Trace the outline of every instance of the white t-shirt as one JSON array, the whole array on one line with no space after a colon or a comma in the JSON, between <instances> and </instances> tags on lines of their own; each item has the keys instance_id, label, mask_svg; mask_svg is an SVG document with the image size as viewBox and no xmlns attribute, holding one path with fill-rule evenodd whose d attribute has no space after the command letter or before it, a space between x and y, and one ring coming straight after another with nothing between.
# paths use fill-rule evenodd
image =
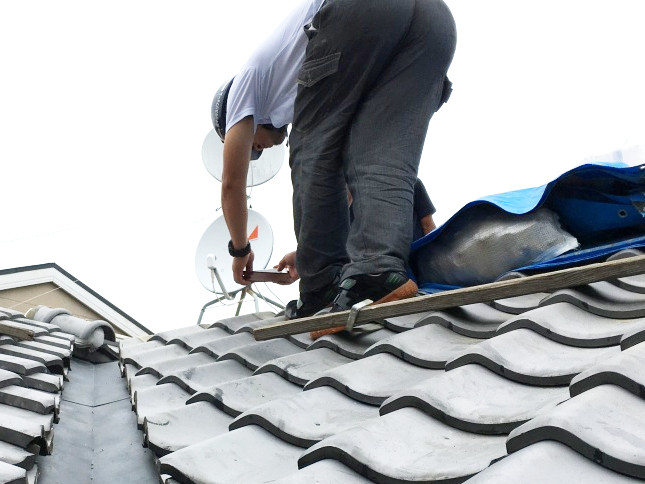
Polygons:
<instances>
[{"instance_id":1,"label":"white t-shirt","mask_svg":"<svg viewBox=\"0 0 645 484\"><path fill-rule=\"evenodd\" d=\"M304 0L258 48L236 76L230 88L227 103L227 116L226 127L227 131L234 125L247 116L252 115L254 119L254 132L258 124L272 124L277 127L281 127L292 122L297 86L296 78L304 58L307 41L303 28L310 21L320 8L324 0Z\"/></svg>"}]
</instances>

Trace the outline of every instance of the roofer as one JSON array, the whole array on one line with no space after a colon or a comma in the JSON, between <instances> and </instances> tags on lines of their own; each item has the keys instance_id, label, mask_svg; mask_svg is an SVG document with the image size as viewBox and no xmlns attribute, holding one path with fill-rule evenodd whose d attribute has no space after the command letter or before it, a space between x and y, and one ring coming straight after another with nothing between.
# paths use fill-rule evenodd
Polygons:
<instances>
[{"instance_id":1,"label":"roofer","mask_svg":"<svg viewBox=\"0 0 645 484\"><path fill-rule=\"evenodd\" d=\"M234 256L233 273L236 283L249 284L242 277L243 270L252 268L253 254L247 236L246 178L250 159L284 140L286 126L291 123L290 148L294 226L298 245L296 265L300 276L300 301L288 304L287 315L291 318L308 316L333 304L333 310L344 310L365 299L381 302L415 296L417 285L407 277L405 269L412 237L413 190L429 120L448 97L452 88L446 74L454 53L456 34L453 17L443 0L303 0L256 51L238 74L217 92L212 107L214 128L224 142L222 205L230 235L229 252ZM350 226L346 186L353 195L354 222Z\"/></svg>"}]
</instances>

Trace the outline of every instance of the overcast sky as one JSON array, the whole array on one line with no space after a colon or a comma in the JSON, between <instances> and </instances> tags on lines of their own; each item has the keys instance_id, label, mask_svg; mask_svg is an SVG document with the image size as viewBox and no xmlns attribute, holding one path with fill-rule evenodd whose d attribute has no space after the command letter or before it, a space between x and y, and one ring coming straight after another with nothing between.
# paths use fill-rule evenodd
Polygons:
<instances>
[{"instance_id":1,"label":"overcast sky","mask_svg":"<svg viewBox=\"0 0 645 484\"><path fill-rule=\"evenodd\" d=\"M297 1L91 1L0 1L0 37L2 68L0 91L0 269L55 262L155 332L196 323L202 305L214 298L195 277L195 250L204 231L220 214L220 184L203 168L201 146L211 127L210 104L217 87L235 74L244 60ZM582 162L588 156L645 143L645 71L643 64L645 3L640 0L489 0L447 0L456 20L458 35L457 50L449 75L455 87L451 100L431 121L419 172L437 208L436 221L444 222L464 204L483 195L540 185ZM252 191L251 204L272 223L275 241L272 264L295 246L292 225L289 170L286 163L274 179ZM275 296L261 286L264 295L285 301L297 295L296 285L286 288L272 286ZM211 322L235 314L231 306L208 309L204 321Z\"/></svg>"}]
</instances>

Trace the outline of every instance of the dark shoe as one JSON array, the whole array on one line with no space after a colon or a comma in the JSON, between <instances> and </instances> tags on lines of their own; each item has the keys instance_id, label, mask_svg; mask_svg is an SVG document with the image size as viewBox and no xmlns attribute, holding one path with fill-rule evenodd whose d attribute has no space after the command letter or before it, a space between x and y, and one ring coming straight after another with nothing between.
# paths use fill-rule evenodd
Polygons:
<instances>
[{"instance_id":1,"label":"dark shoe","mask_svg":"<svg viewBox=\"0 0 645 484\"><path fill-rule=\"evenodd\" d=\"M375 275L358 275L343 280L340 285L340 290L334 301L331 312L337 312L350 309L356 304L368 299L372 300L374 304L396 301L413 297L417 294L418 288L415 282L408 278L405 274L396 272L389 272ZM311 338L315 339L326 334L332 334L344 330L345 325L332 328L311 332Z\"/></svg>"},{"instance_id":2,"label":"dark shoe","mask_svg":"<svg viewBox=\"0 0 645 484\"><path fill-rule=\"evenodd\" d=\"M333 283L317 291L301 293L299 299L290 301L285 308L285 317L290 320L302 318L314 315L321 310L325 308L331 307L333 301L338 292L338 280L336 279Z\"/></svg>"}]
</instances>

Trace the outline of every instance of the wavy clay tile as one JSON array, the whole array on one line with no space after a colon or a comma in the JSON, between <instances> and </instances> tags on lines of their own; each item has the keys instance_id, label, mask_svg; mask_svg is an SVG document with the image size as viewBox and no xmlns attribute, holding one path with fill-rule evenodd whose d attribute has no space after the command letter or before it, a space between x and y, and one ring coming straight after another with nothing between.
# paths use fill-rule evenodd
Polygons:
<instances>
[{"instance_id":1,"label":"wavy clay tile","mask_svg":"<svg viewBox=\"0 0 645 484\"><path fill-rule=\"evenodd\" d=\"M372 406L357 402L329 387L324 387L298 393L288 398L275 400L262 405L256 406L238 416L230 426L231 430L248 425L258 425L285 441L298 446L306 448L318 442L323 439L373 418L378 417L378 409Z\"/></svg>"},{"instance_id":2,"label":"wavy clay tile","mask_svg":"<svg viewBox=\"0 0 645 484\"><path fill-rule=\"evenodd\" d=\"M517 329L472 346L463 354L454 358L446 364L446 370L473 363L479 364L511 380L530 385L553 386L568 385L573 377L596 363L620 352L617 346L605 348L580 348L561 344L550 340L533 331L526 329Z\"/></svg>"},{"instance_id":3,"label":"wavy clay tile","mask_svg":"<svg viewBox=\"0 0 645 484\"><path fill-rule=\"evenodd\" d=\"M331 350L326 348L319 348L290 355L274 359L265 363L256 370L255 374L270 372L274 372L289 381L298 385L303 386L326 371L354 361Z\"/></svg>"},{"instance_id":4,"label":"wavy clay tile","mask_svg":"<svg viewBox=\"0 0 645 484\"><path fill-rule=\"evenodd\" d=\"M494 336L498 327L511 316L509 314L495 309L488 305L483 303L476 303L434 312L417 323L417 327L425 325L438 324L454 332L468 337L477 338L489 338Z\"/></svg>"},{"instance_id":5,"label":"wavy clay tile","mask_svg":"<svg viewBox=\"0 0 645 484\"><path fill-rule=\"evenodd\" d=\"M414 365L426 368L443 369L447 361L456 355L465 351L469 346L481 342L481 339L471 338L454 332L438 324L429 324L401 333L380 341L368 349L365 353L365 357L381 353L390 353L398 358Z\"/></svg>"},{"instance_id":6,"label":"wavy clay tile","mask_svg":"<svg viewBox=\"0 0 645 484\"><path fill-rule=\"evenodd\" d=\"M192 404L168 411L153 413L146 416L143 423L144 443L158 456L162 456L200 442L228 432L228 427L234 418L219 410L207 402L197 402Z\"/></svg>"},{"instance_id":7,"label":"wavy clay tile","mask_svg":"<svg viewBox=\"0 0 645 484\"><path fill-rule=\"evenodd\" d=\"M593 483L612 484L635 484L642 481L611 471L584 457L568 447L558 442L545 440L528 446L494 463L489 467L467 481L468 484L516 484L520 482L524 484L563 483L572 484L589 484Z\"/></svg>"},{"instance_id":8,"label":"wavy clay tile","mask_svg":"<svg viewBox=\"0 0 645 484\"><path fill-rule=\"evenodd\" d=\"M510 454L542 440L553 440L561 442L588 458L611 470L641 479L645 478L645 401L622 388L614 385L602 385L584 392L562 403L549 412L538 416L514 430L508 437L507 448Z\"/></svg>"},{"instance_id":9,"label":"wavy clay tile","mask_svg":"<svg viewBox=\"0 0 645 484\"><path fill-rule=\"evenodd\" d=\"M352 359L358 359L363 357L365 351L371 346L383 339L391 337L396 333L387 329L381 329L372 332L357 334L352 334L344 332L328 335L318 338L314 343L309 346L309 349L326 348L332 349L342 355Z\"/></svg>"},{"instance_id":10,"label":"wavy clay tile","mask_svg":"<svg viewBox=\"0 0 645 484\"><path fill-rule=\"evenodd\" d=\"M623 334L638 328L645 328L645 318L627 319L617 319L593 314L579 307L567 302L560 302L538 308L511 319L500 327L498 332L503 333L520 328L528 328L548 338L570 346L587 347L598 347L615 345L619 344Z\"/></svg>"},{"instance_id":11,"label":"wavy clay tile","mask_svg":"<svg viewBox=\"0 0 645 484\"><path fill-rule=\"evenodd\" d=\"M424 380L442 373L444 371L423 368L411 365L387 353L381 353L329 370L307 384L305 390L326 386L330 386L350 397L358 401L373 405L379 405L390 396Z\"/></svg>"},{"instance_id":12,"label":"wavy clay tile","mask_svg":"<svg viewBox=\"0 0 645 484\"><path fill-rule=\"evenodd\" d=\"M494 460L506 455L504 436L488 436L465 432L446 425L413 408L406 408L369 421L328 438L313 446L304 453L298 462L300 468L328 458L337 460L375 482L460 482L485 468Z\"/></svg>"},{"instance_id":13,"label":"wavy clay tile","mask_svg":"<svg viewBox=\"0 0 645 484\"><path fill-rule=\"evenodd\" d=\"M380 409L382 415L407 407L414 407L455 428L470 432L485 434L507 434L513 429L542 412L569 398L568 387L538 387L517 383L504 378L479 365L472 364L460 367L418 384L386 400Z\"/></svg>"},{"instance_id":14,"label":"wavy clay tile","mask_svg":"<svg viewBox=\"0 0 645 484\"><path fill-rule=\"evenodd\" d=\"M241 428L185 448L160 458L160 472L171 476L182 482L211 482L216 475L219 482L236 483L245 483L256 482L260 475L265 482L276 480L297 471L297 460L302 452L301 448L284 442L257 426L253 425Z\"/></svg>"},{"instance_id":15,"label":"wavy clay tile","mask_svg":"<svg viewBox=\"0 0 645 484\"><path fill-rule=\"evenodd\" d=\"M575 377L572 381L570 387L570 393L572 397L597 386L605 384L611 384L620 386L640 397L645 399L645 342L627 349L605 361L600 362Z\"/></svg>"}]
</instances>

